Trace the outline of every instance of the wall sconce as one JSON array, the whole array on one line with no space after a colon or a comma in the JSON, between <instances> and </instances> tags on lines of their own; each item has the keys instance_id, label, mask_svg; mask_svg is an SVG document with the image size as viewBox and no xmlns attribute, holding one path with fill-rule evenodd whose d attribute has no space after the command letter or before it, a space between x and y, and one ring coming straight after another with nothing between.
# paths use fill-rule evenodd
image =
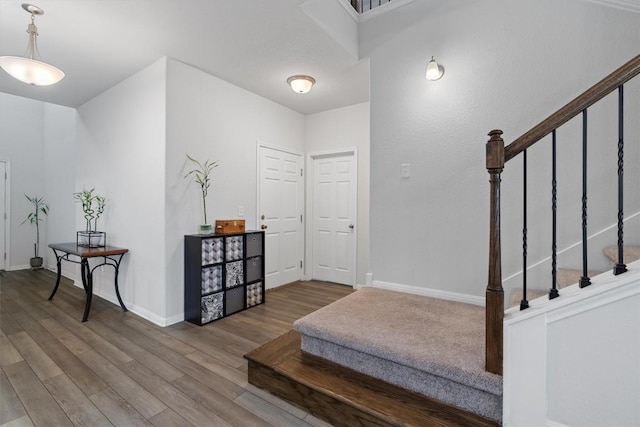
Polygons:
<instances>
[{"instance_id":1,"label":"wall sconce","mask_svg":"<svg viewBox=\"0 0 640 427\"><path fill-rule=\"evenodd\" d=\"M435 60L433 56L429 62L426 69L426 79L432 81L439 80L443 76L444 72L444 68L438 64Z\"/></svg>"},{"instance_id":2,"label":"wall sconce","mask_svg":"<svg viewBox=\"0 0 640 427\"><path fill-rule=\"evenodd\" d=\"M304 94L309 92L315 83L315 79L309 76L305 75L296 75L288 78L287 81L293 91L300 94Z\"/></svg>"},{"instance_id":3,"label":"wall sconce","mask_svg":"<svg viewBox=\"0 0 640 427\"><path fill-rule=\"evenodd\" d=\"M60 81L66 75L61 70L54 66L33 58L38 52L37 42L38 30L35 24L35 15L44 15L44 11L39 7L26 3L21 5L25 11L31 14L31 22L28 26L27 31L29 35L28 48L28 58L12 56L0 56L0 67L13 77L27 84L38 86L45 86L54 84Z\"/></svg>"}]
</instances>

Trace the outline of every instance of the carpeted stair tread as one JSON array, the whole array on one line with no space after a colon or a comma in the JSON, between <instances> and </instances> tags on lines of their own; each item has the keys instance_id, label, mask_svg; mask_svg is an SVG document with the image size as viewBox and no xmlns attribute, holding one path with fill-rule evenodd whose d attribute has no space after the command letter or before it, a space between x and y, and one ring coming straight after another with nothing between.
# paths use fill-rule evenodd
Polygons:
<instances>
[{"instance_id":1,"label":"carpeted stair tread","mask_svg":"<svg viewBox=\"0 0 640 427\"><path fill-rule=\"evenodd\" d=\"M556 280L559 288L561 289L579 282L582 275L582 270L565 269L561 268L557 270L557 275ZM601 273L600 272L594 271L589 271L588 274L590 278L591 278Z\"/></svg>"},{"instance_id":2,"label":"carpeted stair tread","mask_svg":"<svg viewBox=\"0 0 640 427\"><path fill-rule=\"evenodd\" d=\"M302 334L303 350L367 374L396 384L452 404L457 404L466 409L494 419L500 419L502 400L502 377L486 372L484 368L485 334L485 309L479 306L375 288L364 288L296 321L293 328Z\"/></svg>"},{"instance_id":3,"label":"carpeted stair tread","mask_svg":"<svg viewBox=\"0 0 640 427\"><path fill-rule=\"evenodd\" d=\"M369 376L302 351L300 334L293 330L244 355L248 362L248 379L250 383L294 404L335 426L348 427L369 425L381 427L416 426L467 427L495 427L499 425L496 421L490 420Z\"/></svg>"},{"instance_id":4,"label":"carpeted stair tread","mask_svg":"<svg viewBox=\"0 0 640 427\"><path fill-rule=\"evenodd\" d=\"M624 246L623 251L623 259L625 264L627 265L630 263L640 259L640 246ZM612 266L617 265L618 257L618 249L617 245L615 246L609 246L605 247L603 251L606 256L610 259Z\"/></svg>"},{"instance_id":5,"label":"carpeted stair tread","mask_svg":"<svg viewBox=\"0 0 640 427\"><path fill-rule=\"evenodd\" d=\"M523 292L521 288L516 288L511 291L510 296L509 307L519 306L522 299ZM527 289L527 300L530 301L537 298L548 295L548 291L536 289Z\"/></svg>"}]
</instances>

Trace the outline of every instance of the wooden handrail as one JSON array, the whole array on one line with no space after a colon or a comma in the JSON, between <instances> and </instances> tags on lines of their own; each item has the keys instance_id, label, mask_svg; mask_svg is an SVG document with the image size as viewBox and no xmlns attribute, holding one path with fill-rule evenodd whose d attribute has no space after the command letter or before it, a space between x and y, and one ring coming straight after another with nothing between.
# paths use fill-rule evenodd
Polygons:
<instances>
[{"instance_id":1,"label":"wooden handrail","mask_svg":"<svg viewBox=\"0 0 640 427\"><path fill-rule=\"evenodd\" d=\"M632 59L589 89L560 109L505 147L505 162L510 160L553 131L579 114L584 110L603 98L640 73L640 54Z\"/></svg>"}]
</instances>

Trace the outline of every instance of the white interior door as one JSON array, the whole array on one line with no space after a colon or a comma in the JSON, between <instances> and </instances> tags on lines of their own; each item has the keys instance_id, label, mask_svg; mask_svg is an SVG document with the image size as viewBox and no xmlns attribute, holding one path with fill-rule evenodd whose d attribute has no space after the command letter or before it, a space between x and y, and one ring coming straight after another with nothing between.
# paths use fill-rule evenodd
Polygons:
<instances>
[{"instance_id":1,"label":"white interior door","mask_svg":"<svg viewBox=\"0 0 640 427\"><path fill-rule=\"evenodd\" d=\"M7 254L7 226L8 222L7 201L6 199L7 195L7 162L0 160L0 270L6 270Z\"/></svg>"},{"instance_id":2,"label":"white interior door","mask_svg":"<svg viewBox=\"0 0 640 427\"><path fill-rule=\"evenodd\" d=\"M312 264L313 268L312 275L314 279L350 285L355 285L356 275L356 224L357 178L355 156L351 154L332 155L313 157L313 185Z\"/></svg>"},{"instance_id":3,"label":"white interior door","mask_svg":"<svg viewBox=\"0 0 640 427\"><path fill-rule=\"evenodd\" d=\"M303 202L302 156L261 145L259 145L258 166L259 185L258 194L258 223L265 232L265 285L267 289L279 286L302 279L302 268L304 236L302 220Z\"/></svg>"}]
</instances>

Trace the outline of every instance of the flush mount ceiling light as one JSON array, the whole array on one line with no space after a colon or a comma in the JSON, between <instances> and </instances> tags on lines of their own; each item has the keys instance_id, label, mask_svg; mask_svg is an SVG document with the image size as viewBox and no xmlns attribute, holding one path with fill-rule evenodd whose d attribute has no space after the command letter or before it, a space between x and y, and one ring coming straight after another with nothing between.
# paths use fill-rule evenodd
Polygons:
<instances>
[{"instance_id":1,"label":"flush mount ceiling light","mask_svg":"<svg viewBox=\"0 0 640 427\"><path fill-rule=\"evenodd\" d=\"M40 7L24 3L21 7L31 14L31 22L26 29L29 35L28 48L28 58L11 56L0 56L0 68L4 69L11 76L27 84L38 86L48 86L59 82L65 75L61 70L54 66L34 59L36 53L39 55L37 44L38 29L35 24L35 15L44 15L44 11Z\"/></svg>"},{"instance_id":2,"label":"flush mount ceiling light","mask_svg":"<svg viewBox=\"0 0 640 427\"><path fill-rule=\"evenodd\" d=\"M435 60L433 56L429 62L426 71L426 79L432 81L439 80L442 76L444 72L443 67L438 64Z\"/></svg>"},{"instance_id":3,"label":"flush mount ceiling light","mask_svg":"<svg viewBox=\"0 0 640 427\"><path fill-rule=\"evenodd\" d=\"M300 94L304 94L310 91L312 87L315 83L315 79L309 76L305 75L296 75L288 78L287 81L293 91Z\"/></svg>"}]
</instances>

